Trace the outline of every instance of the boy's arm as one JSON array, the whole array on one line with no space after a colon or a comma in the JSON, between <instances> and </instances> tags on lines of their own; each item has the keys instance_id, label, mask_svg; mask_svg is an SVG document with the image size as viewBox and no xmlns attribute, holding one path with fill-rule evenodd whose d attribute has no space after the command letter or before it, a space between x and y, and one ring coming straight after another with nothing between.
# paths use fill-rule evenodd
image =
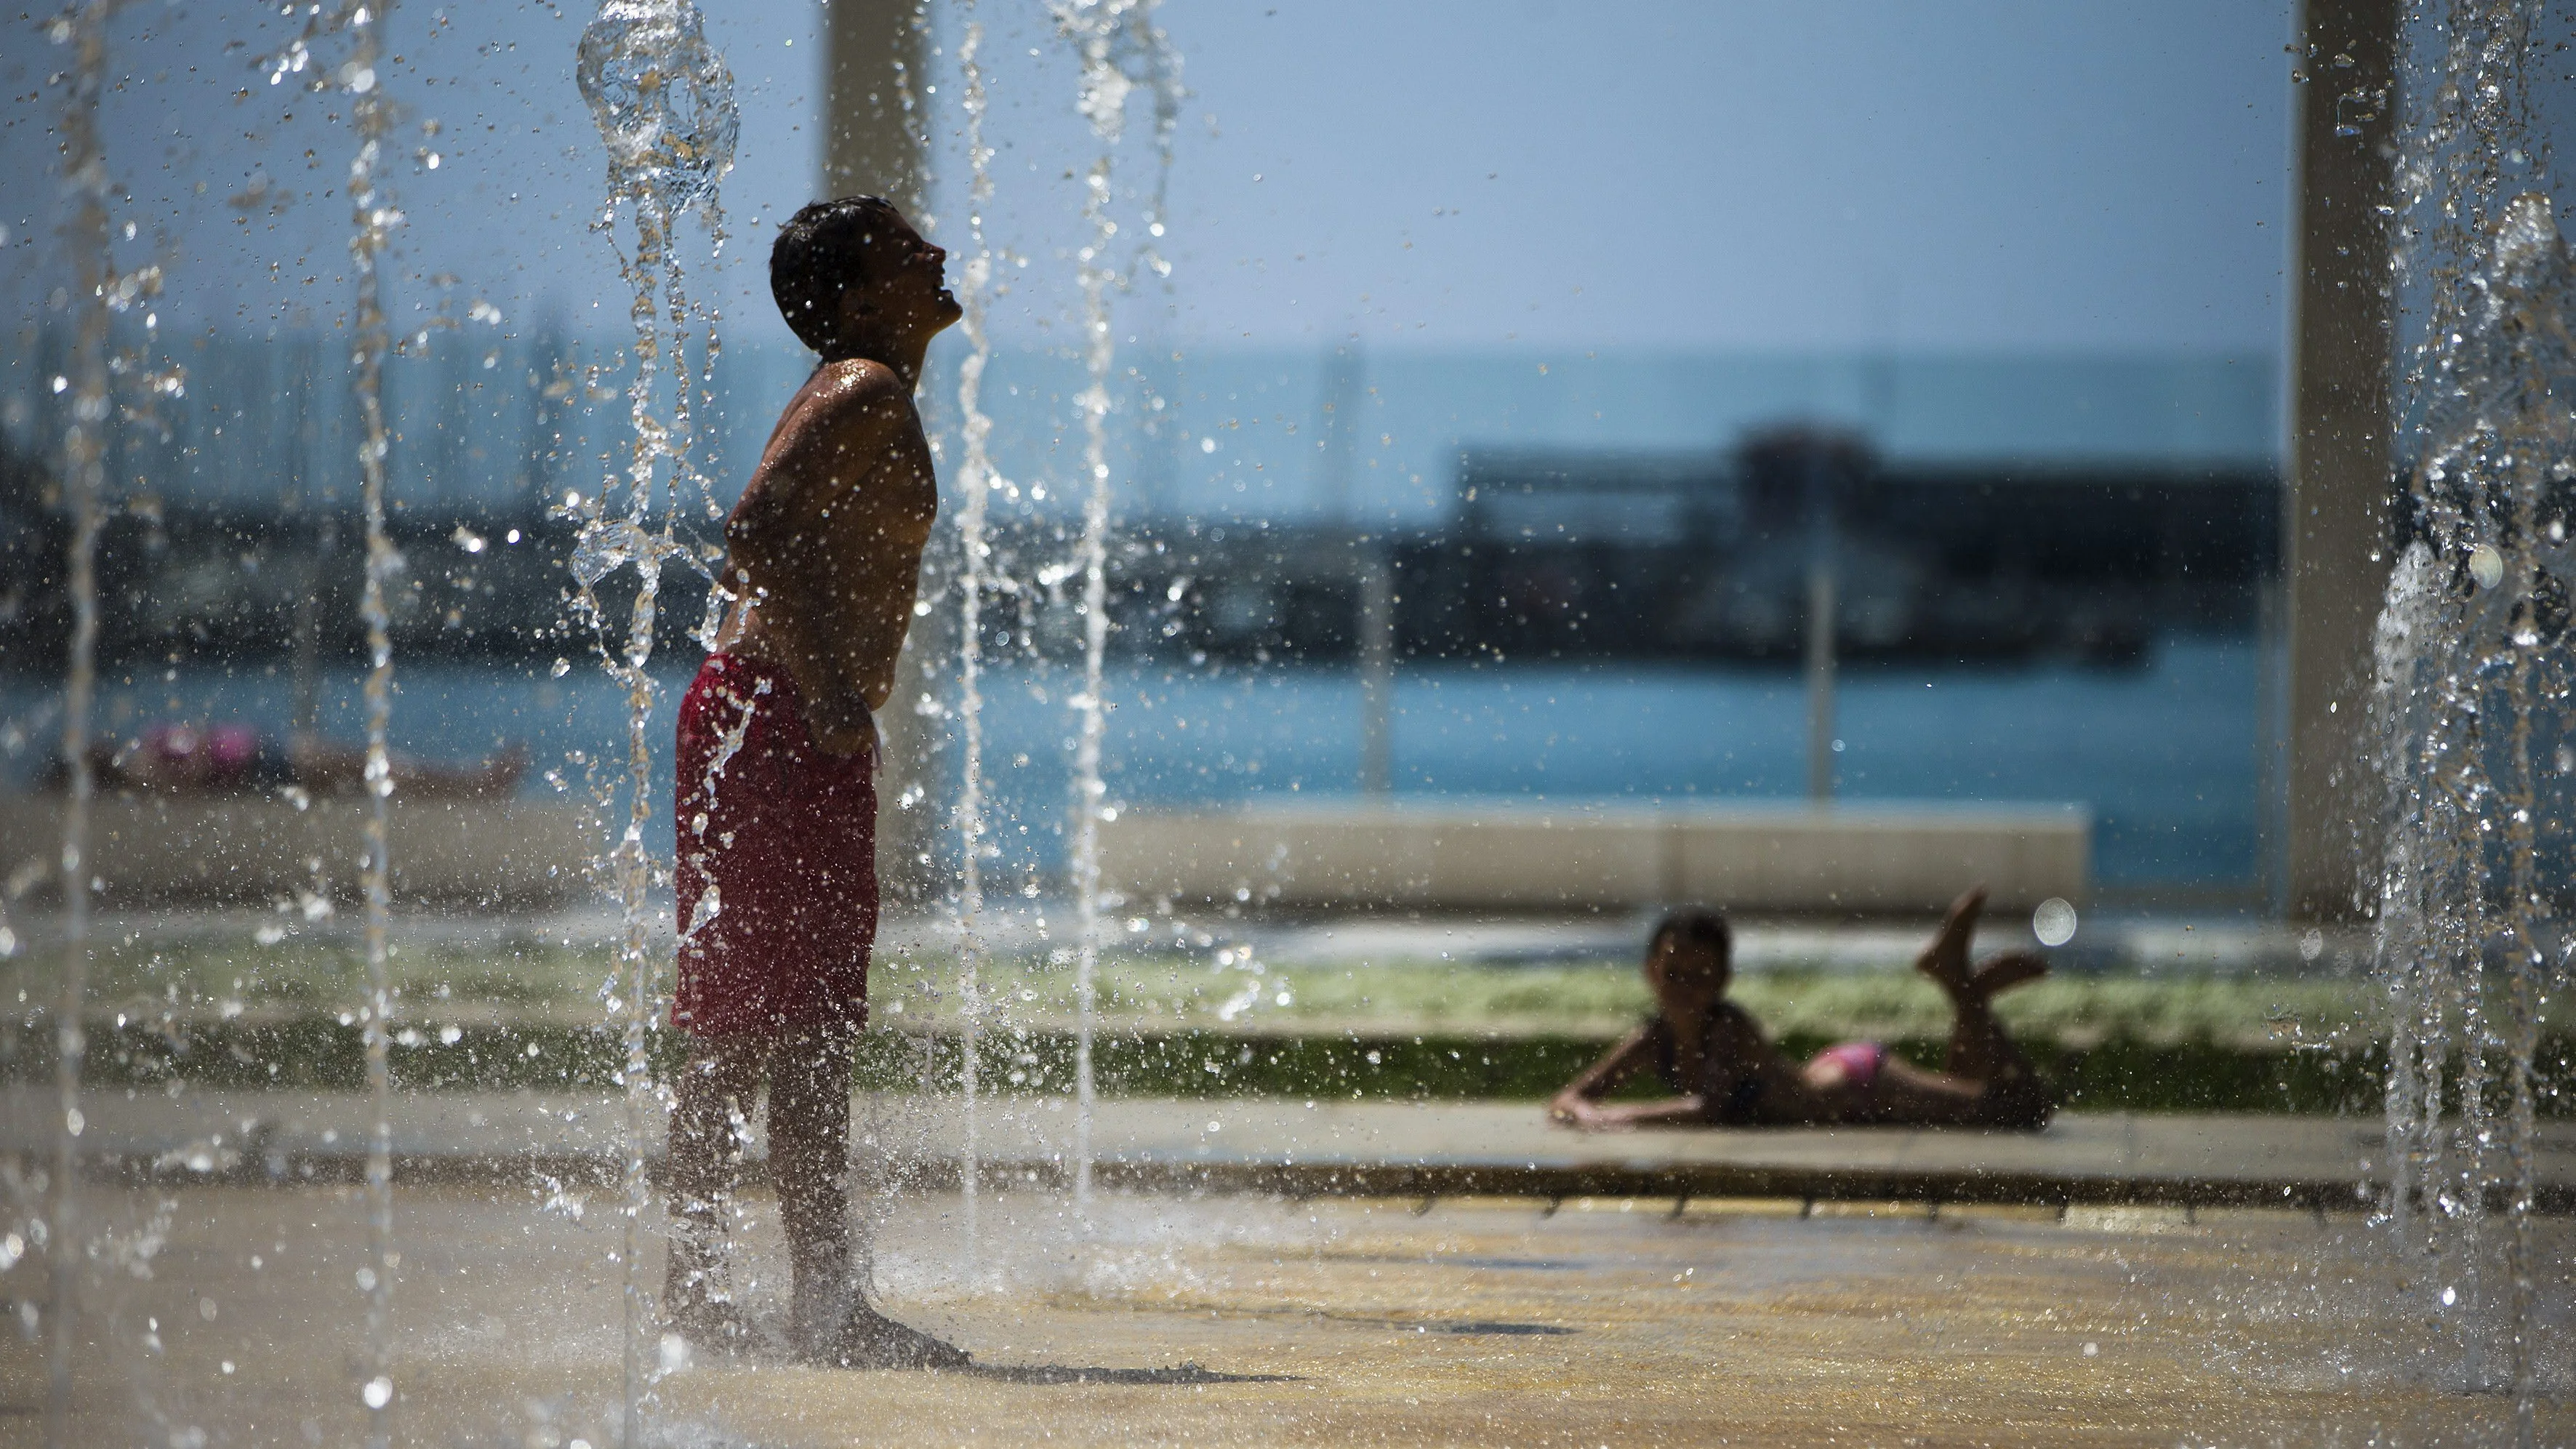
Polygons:
<instances>
[{"instance_id":1,"label":"boy's arm","mask_svg":"<svg viewBox=\"0 0 2576 1449\"><path fill-rule=\"evenodd\" d=\"M909 390L889 368L867 362L851 369L846 388L825 400L839 418L842 447L836 475L849 477L824 520L832 601L821 646L832 654L843 696L872 715L888 706L895 686L899 657L918 597L921 562L938 504L928 453Z\"/></svg>"},{"instance_id":2,"label":"boy's arm","mask_svg":"<svg viewBox=\"0 0 2576 1449\"><path fill-rule=\"evenodd\" d=\"M832 753L853 753L874 741L872 713L891 694L894 655L899 650L917 582L919 545L905 549L885 480L886 464L902 447L910 403L893 374L879 365L845 366L807 391L773 445L754 493L727 528L730 555L768 595L757 605L773 637L788 645L782 659L804 695L807 722L819 745Z\"/></svg>"}]
</instances>

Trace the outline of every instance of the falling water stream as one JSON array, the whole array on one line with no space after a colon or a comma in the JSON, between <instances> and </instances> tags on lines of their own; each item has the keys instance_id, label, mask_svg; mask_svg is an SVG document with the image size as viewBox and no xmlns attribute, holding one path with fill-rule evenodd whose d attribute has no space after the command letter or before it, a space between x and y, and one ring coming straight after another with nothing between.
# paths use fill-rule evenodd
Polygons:
<instances>
[{"instance_id":1,"label":"falling water stream","mask_svg":"<svg viewBox=\"0 0 2576 1449\"><path fill-rule=\"evenodd\" d=\"M2404 357L2400 383L2401 455L2411 459L2394 568L2377 630L2374 722L2387 799L2375 959L2394 1008L2387 1110L2389 1214L2426 1312L2472 1389L2513 1393L2520 1442L2533 1443L2538 1354L2532 1230L2536 1133L2534 1063L2544 1001L2565 986L2571 942L2563 924L2576 741L2566 724L2576 665L2569 604L2576 595L2576 344L2576 270L2543 190L2545 158L2530 127L2527 69L2535 60L2532 7L2515 0L2488 0L2410 16L2408 68L2420 97L2400 150L2398 295L2421 301L2424 340Z\"/></svg>"},{"instance_id":2,"label":"falling water stream","mask_svg":"<svg viewBox=\"0 0 2576 1449\"><path fill-rule=\"evenodd\" d=\"M1076 565L1082 579L1083 683L1070 702L1077 716L1071 867L1074 896L1077 1030L1073 1172L1077 1210L1087 1211L1093 1190L1094 1049L1102 894L1099 829L1109 804L1100 766L1105 716L1103 669L1108 626L1106 563L1114 497L1108 455L1110 384L1116 357L1110 293L1124 278L1112 259L1119 227L1112 214L1112 169L1130 95L1143 85L1155 96L1161 165L1167 177L1178 96L1178 68L1164 33L1154 26L1152 0L1056 0L1051 6L1061 34L1074 44L1082 64L1077 109L1090 126L1101 150L1084 177L1083 217L1092 235L1077 252L1088 387L1076 398L1083 417L1085 494ZM1159 182L1147 234L1157 238L1164 232Z\"/></svg>"},{"instance_id":3,"label":"falling water stream","mask_svg":"<svg viewBox=\"0 0 2576 1449\"><path fill-rule=\"evenodd\" d=\"M64 895L63 966L54 1019L56 1047L56 1134L45 1215L51 1314L45 1433L49 1446L70 1445L70 1400L77 1350L78 1282L83 1256L78 1182L89 937L89 816L95 784L88 759L99 617L95 565L102 511L105 435L111 413L107 348L113 271L108 205L113 189L99 130L99 102L105 81L107 0L86 0L53 25L51 37L72 50L62 124L63 175L73 204L63 239L77 269L75 353L67 383L72 394L71 421L64 435L65 489L73 526L67 573L73 616L62 745L69 778L59 862Z\"/></svg>"},{"instance_id":4,"label":"falling water stream","mask_svg":"<svg viewBox=\"0 0 2576 1449\"><path fill-rule=\"evenodd\" d=\"M961 278L962 327L970 349L959 370L959 407L962 442L960 536L959 722L962 784L954 813L962 854L958 909L961 1084L963 1130L960 1155L962 1260L970 1284L976 1274L980 1185L979 1054L983 1012L984 903L982 877L986 846L982 711L982 595L989 582L993 549L989 532L990 493L1002 483L993 474L989 448L992 421L981 407L981 386L992 353L985 322L993 285L993 257L983 224L993 189L983 131L988 99L978 54L984 37L981 22L969 19L959 51L970 178L967 221L974 249Z\"/></svg>"},{"instance_id":5,"label":"falling water stream","mask_svg":"<svg viewBox=\"0 0 2576 1449\"><path fill-rule=\"evenodd\" d=\"M386 483L389 435L382 394L383 366L392 348L383 303L382 266L392 232L402 220L378 173L394 118L377 70L389 0L368 0L343 14L351 51L336 77L348 97L359 146L350 166L354 386L361 424L359 455L366 550L361 608L370 668L364 688L366 814L363 877L366 1000L360 1012L370 1104L369 1154L366 1172L369 1260L357 1277L367 1301L361 1397L368 1410L370 1443L390 1444L393 1400L390 1292L398 1255L393 1245L389 1053L389 1017L393 1004L388 953L390 898L388 819L393 786L388 749L392 676L388 591L403 566L386 530Z\"/></svg>"},{"instance_id":6,"label":"falling water stream","mask_svg":"<svg viewBox=\"0 0 2576 1449\"><path fill-rule=\"evenodd\" d=\"M704 38L702 16L687 0L604 0L579 42L575 79L605 142L608 160L607 202L596 229L611 231L621 206L632 209L635 242L621 263L632 292L633 351L628 396L633 438L625 467L608 475L598 496L565 500L580 529L571 564L603 665L627 696L628 739L625 814L609 858L623 919L611 1010L624 1036L622 1152L623 1443L638 1444L649 1367L645 1343L655 1321L642 1270L643 1222L651 1201L644 1155L658 1099L649 1071L649 1042L663 985L651 935L653 857L645 837L651 814L651 737L656 688L649 671L661 568L673 558L703 569L709 560L680 540L676 500L692 482L709 517L720 516L709 481L694 469L692 393L715 362L715 317L690 302L672 244L679 216L696 209L719 250L723 233L716 186L731 163L740 124L730 71ZM638 577L620 641L594 592L612 573L631 565ZM705 329L697 375L693 376L685 341L693 321ZM713 588L700 640L709 642L726 594ZM686 902L694 929L722 903Z\"/></svg>"}]
</instances>

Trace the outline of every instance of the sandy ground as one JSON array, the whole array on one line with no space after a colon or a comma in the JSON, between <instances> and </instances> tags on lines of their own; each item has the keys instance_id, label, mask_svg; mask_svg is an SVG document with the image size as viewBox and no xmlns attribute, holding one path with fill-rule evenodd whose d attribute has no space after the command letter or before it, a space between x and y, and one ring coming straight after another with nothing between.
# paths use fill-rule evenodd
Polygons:
<instances>
[{"instance_id":1,"label":"sandy ground","mask_svg":"<svg viewBox=\"0 0 2576 1449\"><path fill-rule=\"evenodd\" d=\"M1085 1229L1060 1195L986 1197L970 1266L953 1194L879 1203L874 1283L889 1310L971 1348L991 1374L861 1373L793 1368L774 1355L667 1360L654 1340L645 1442L708 1446L1088 1442L1607 1444L2413 1444L2509 1442L2510 1400L2470 1391L2426 1284L2404 1285L2360 1219L2274 1212L1820 1209L1766 1203L1540 1202L1103 1197ZM343 1188L122 1190L93 1186L75 1443L173 1445L362 1443L364 1215L358 1193ZM619 1441L621 1225L613 1200L532 1188L414 1188L399 1197L392 1432L400 1443L605 1447ZM43 1274L31 1250L0 1278L0 1446L40 1442L44 1399ZM753 1197L741 1291L768 1332L783 1318L782 1256L768 1199ZM2543 1223L2544 1302L2565 1316L2576 1224ZM2538 1443L2576 1442L2566 1363L2551 1362Z\"/></svg>"}]
</instances>

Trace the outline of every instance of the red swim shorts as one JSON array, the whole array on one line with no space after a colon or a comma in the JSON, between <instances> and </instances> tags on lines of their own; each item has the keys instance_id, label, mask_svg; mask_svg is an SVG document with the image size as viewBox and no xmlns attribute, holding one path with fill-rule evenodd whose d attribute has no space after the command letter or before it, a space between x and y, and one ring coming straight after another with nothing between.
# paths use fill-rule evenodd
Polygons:
<instances>
[{"instance_id":1,"label":"red swim shorts","mask_svg":"<svg viewBox=\"0 0 2576 1449\"><path fill-rule=\"evenodd\" d=\"M795 682L786 671L762 661L719 653L709 656L682 699L678 716L676 761L677 907L681 937L672 1025L699 1035L766 1034L788 1026L865 1022L867 973L879 912L874 833L876 809L872 750L843 756L820 750L808 731Z\"/></svg>"}]
</instances>

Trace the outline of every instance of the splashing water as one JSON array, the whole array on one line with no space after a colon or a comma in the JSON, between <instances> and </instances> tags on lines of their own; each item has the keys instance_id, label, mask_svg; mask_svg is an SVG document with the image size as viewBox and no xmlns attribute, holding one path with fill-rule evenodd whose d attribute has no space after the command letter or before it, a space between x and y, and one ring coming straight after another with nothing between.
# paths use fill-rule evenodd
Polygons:
<instances>
[{"instance_id":1,"label":"splashing water","mask_svg":"<svg viewBox=\"0 0 2576 1449\"><path fill-rule=\"evenodd\" d=\"M73 51L62 123L63 172L73 205L62 235L78 270L76 347L70 381L75 394L65 435L65 492L74 519L67 578L73 609L63 739L69 781L60 858L64 896L63 965L55 1022L57 1091L55 1150L45 1211L51 1325L45 1432L49 1446L70 1445L70 1393L78 1350L78 1276L83 1259L78 1184L89 923L88 824L94 784L88 756L99 616L95 567L104 485L105 432L110 415L107 298L114 289L109 201L113 189L98 124L106 66L105 22L110 0L88 0L53 24L50 38Z\"/></svg>"},{"instance_id":2,"label":"splashing water","mask_svg":"<svg viewBox=\"0 0 2576 1449\"><path fill-rule=\"evenodd\" d=\"M1077 1210L1089 1210L1093 1173L1092 1128L1096 1090L1093 1053L1102 905L1098 830L1109 802L1100 767L1104 727L1103 670L1107 631L1106 554L1113 502L1107 440L1110 379L1116 356L1108 293L1121 279L1110 258L1119 227L1111 215L1113 163L1131 94L1149 85L1155 98L1162 175L1167 177L1180 95L1177 58L1154 21L1152 0L1054 0L1050 7L1062 35L1076 46L1082 67L1077 106L1102 148L1085 176L1083 215L1093 235L1077 254L1089 386L1077 398L1084 424L1085 505L1076 563L1082 579L1083 685L1070 702L1078 718L1073 811L1072 881L1076 908L1076 1100L1074 1181ZM1153 213L1146 218L1149 237L1162 235L1162 183L1158 181Z\"/></svg>"},{"instance_id":3,"label":"splashing water","mask_svg":"<svg viewBox=\"0 0 2576 1449\"><path fill-rule=\"evenodd\" d=\"M740 122L729 69L704 39L702 14L685 0L604 0L596 18L583 32L577 50L576 81L608 148L611 198L652 199L666 217L716 201L719 180L731 165Z\"/></svg>"},{"instance_id":4,"label":"splashing water","mask_svg":"<svg viewBox=\"0 0 2576 1449\"><path fill-rule=\"evenodd\" d=\"M359 145L347 181L352 214L354 385L362 426L359 454L366 553L361 609L371 667L364 688L366 732L364 776L368 802L363 873L366 1000L360 1012L372 1113L367 1177L370 1265L359 1277L367 1299L365 1357L360 1369L371 1444L390 1444L392 1407L390 1299L393 1269L389 1038L393 994L388 960L389 890L388 815L393 786L388 745L392 674L388 590L403 566L386 530L386 481L389 435L382 395L383 365L392 345L383 305L381 265L393 231L403 221L377 174L394 118L379 81L380 34L390 4L377 0L342 14L352 52L335 77L348 96Z\"/></svg>"},{"instance_id":5,"label":"splashing water","mask_svg":"<svg viewBox=\"0 0 2576 1449\"><path fill-rule=\"evenodd\" d=\"M597 497L566 500L580 530L571 565L578 585L576 607L592 626L603 667L628 698L627 817L610 852L610 869L622 911L616 1014L624 1034L622 1265L624 1324L623 1401L625 1443L639 1443L648 1364L660 1362L641 1264L642 1223L651 1201L643 1154L656 1096L649 1069L649 1035L658 1016L662 972L648 935L653 859L644 837L650 818L650 743L656 688L648 672L662 566L673 558L703 569L714 549L691 549L678 536L676 502L692 486L708 517L721 517L710 480L694 467L693 395L712 373L718 350L714 313L690 302L671 242L680 215L697 210L719 255L724 239L716 186L731 164L740 122L729 69L704 39L702 16L687 0L605 0L579 41L575 78L608 151L607 203L595 229L610 233L622 205L633 212L635 243L620 265L631 290L635 341L628 395L633 441L623 474L611 473ZM636 570L635 595L618 645L596 595L596 585L628 566ZM709 648L729 596L718 580L697 636ZM721 903L684 902L691 931L703 925ZM693 375L686 344L692 323L704 328L699 362ZM671 376L667 416L659 415L666 358Z\"/></svg>"},{"instance_id":6,"label":"splashing water","mask_svg":"<svg viewBox=\"0 0 2576 1449\"><path fill-rule=\"evenodd\" d=\"M2394 1011L2387 1098L2388 1216L2401 1247L2420 1264L2415 1286L2476 1387L2512 1391L2523 1442L2532 1442L2536 1365L2533 1240L2535 1064L2542 1001L2566 977L2571 943L2560 923L2572 794L2566 715L2576 664L2568 617L2576 572L2576 424L2567 401L2576 395L2576 271L2556 224L2525 134L2528 19L2516 3L2449 7L2447 28L2410 23L2409 35L2446 34L2437 55L2410 54L2410 67L2432 79L2425 114L2408 129L2397 175L2403 202L2397 285L2428 291L2426 341L2408 355L2400 397L2413 467L2401 505L2402 535L2376 634L2373 708L2386 823L2375 959ZM2500 1248L2503 1283L2486 1266Z\"/></svg>"}]
</instances>

